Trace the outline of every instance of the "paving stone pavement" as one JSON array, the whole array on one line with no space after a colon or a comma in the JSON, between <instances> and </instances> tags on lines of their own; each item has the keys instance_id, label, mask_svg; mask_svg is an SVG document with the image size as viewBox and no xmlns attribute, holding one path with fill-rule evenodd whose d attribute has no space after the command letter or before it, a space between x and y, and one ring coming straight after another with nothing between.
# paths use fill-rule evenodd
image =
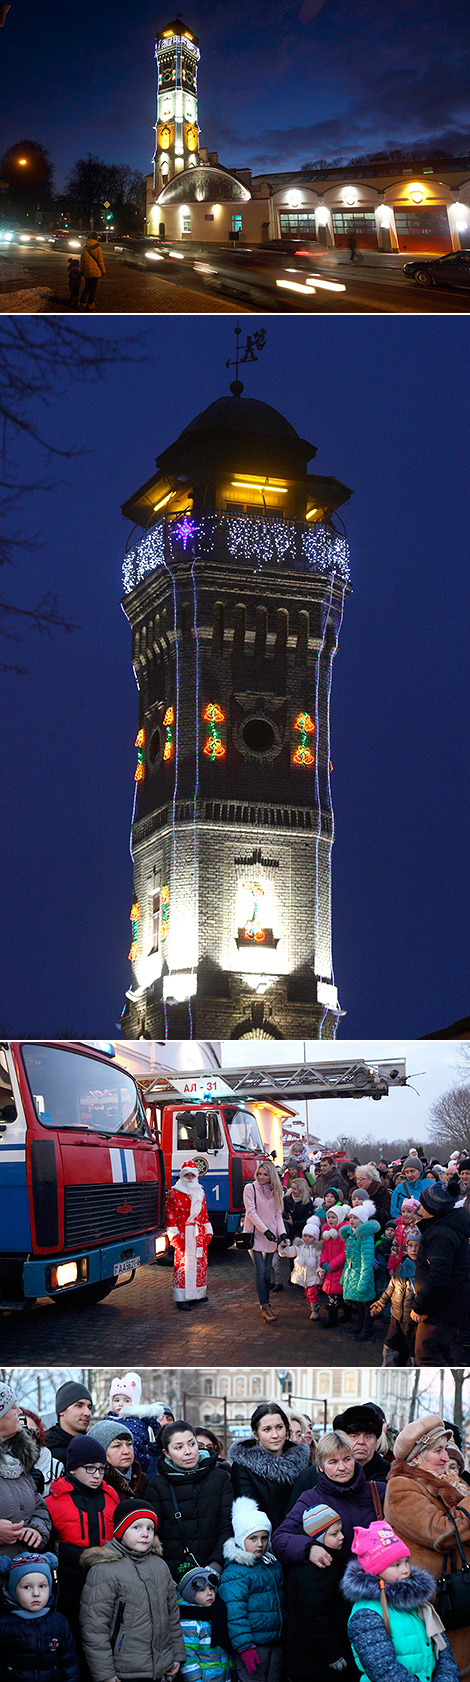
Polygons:
<instances>
[{"instance_id":1,"label":"paving stone pavement","mask_svg":"<svg viewBox=\"0 0 470 1682\"><path fill-rule=\"evenodd\" d=\"M262 1319L255 1292L253 1266L249 1254L234 1249L214 1255L209 1267L209 1305L183 1314L173 1304L171 1269L157 1265L140 1269L133 1283L121 1286L102 1303L81 1313L64 1305L60 1311L47 1300L22 1315L6 1315L0 1321L1 1363L76 1365L78 1355L81 1366L107 1364L117 1358L134 1366L153 1364L200 1365L224 1362L233 1365L252 1365L269 1354L270 1362L362 1366L381 1365L382 1334L378 1326L373 1340L357 1344L349 1330L327 1330L323 1322L310 1322L303 1291L289 1283L288 1269L284 1263L285 1289L271 1298L278 1320L270 1326Z\"/></svg>"}]
</instances>

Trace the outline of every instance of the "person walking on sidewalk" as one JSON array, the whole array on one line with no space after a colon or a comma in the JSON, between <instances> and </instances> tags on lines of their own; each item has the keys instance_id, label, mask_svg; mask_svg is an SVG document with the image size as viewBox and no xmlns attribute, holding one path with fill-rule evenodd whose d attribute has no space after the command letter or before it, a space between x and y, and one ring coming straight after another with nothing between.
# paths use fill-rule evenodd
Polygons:
<instances>
[{"instance_id":1,"label":"person walking on sidewalk","mask_svg":"<svg viewBox=\"0 0 470 1682\"><path fill-rule=\"evenodd\" d=\"M243 1196L245 1211L244 1232L255 1234L251 1252L255 1268L256 1286L261 1313L266 1322L278 1319L269 1304L273 1257L281 1240L287 1241L284 1219L282 1186L273 1163L267 1159L258 1164L253 1181L245 1186Z\"/></svg>"}]
</instances>

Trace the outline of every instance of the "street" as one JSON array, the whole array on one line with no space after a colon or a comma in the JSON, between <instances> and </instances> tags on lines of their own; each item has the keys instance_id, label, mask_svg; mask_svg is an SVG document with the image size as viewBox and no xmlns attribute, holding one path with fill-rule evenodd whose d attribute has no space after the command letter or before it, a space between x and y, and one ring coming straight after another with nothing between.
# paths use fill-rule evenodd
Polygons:
<instances>
[{"instance_id":1,"label":"street","mask_svg":"<svg viewBox=\"0 0 470 1682\"><path fill-rule=\"evenodd\" d=\"M273 1362L357 1366L381 1366L384 1326L375 1324L373 1340L357 1343L350 1329L327 1330L323 1320L311 1323L303 1290L289 1283L288 1264L283 1263L284 1289L270 1298L279 1320L271 1325L262 1320L256 1296L251 1255L233 1248L226 1252L216 1251L210 1260L208 1282L209 1305L182 1314L173 1305L171 1268L161 1265L141 1267L133 1282L119 1287L100 1305L78 1313L76 1306L58 1308L46 1298L22 1314L3 1315L0 1334L2 1364L74 1365L78 1353L82 1365L105 1365L117 1359L134 1366L155 1364L187 1365L225 1362L243 1367L268 1358Z\"/></svg>"},{"instance_id":2,"label":"street","mask_svg":"<svg viewBox=\"0 0 470 1682\"><path fill-rule=\"evenodd\" d=\"M318 272L323 280L339 282L346 287L344 292L310 291L298 293L277 286L276 271L256 270L256 255L253 251L253 268L244 266L239 276L210 273L217 266L217 255L201 254L197 272L193 267L194 255L188 252L183 260L165 268L164 277L122 263L110 248L104 247L106 274L100 281L97 296L97 314L165 313L300 312L314 313L446 313L459 314L470 309L470 293L433 288L423 290L401 274L401 268L379 264L368 251L353 265L344 251L312 256L312 273ZM0 259L0 314L11 309L11 294L23 295L20 308L58 313L70 310L67 279L67 252L63 250L12 249L9 255ZM45 294L41 300L26 299L29 290ZM224 253L221 264L233 263L233 253Z\"/></svg>"}]
</instances>

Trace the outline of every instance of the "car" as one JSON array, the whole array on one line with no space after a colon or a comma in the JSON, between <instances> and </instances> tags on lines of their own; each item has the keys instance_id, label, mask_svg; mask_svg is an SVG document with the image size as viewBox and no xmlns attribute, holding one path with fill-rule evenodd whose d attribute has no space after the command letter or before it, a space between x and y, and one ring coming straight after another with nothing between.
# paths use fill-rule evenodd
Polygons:
<instances>
[{"instance_id":1,"label":"car","mask_svg":"<svg viewBox=\"0 0 470 1682\"><path fill-rule=\"evenodd\" d=\"M404 264L403 269L403 274L412 279L418 285L424 288L434 285L470 290L470 250L461 250L428 259L417 258Z\"/></svg>"},{"instance_id":2,"label":"car","mask_svg":"<svg viewBox=\"0 0 470 1682\"><path fill-rule=\"evenodd\" d=\"M57 229L53 231L53 239L54 247L59 250L74 251L81 250L85 244L87 236L85 232L81 230L65 229Z\"/></svg>"},{"instance_id":3,"label":"car","mask_svg":"<svg viewBox=\"0 0 470 1682\"><path fill-rule=\"evenodd\" d=\"M120 236L114 243L114 252L120 261L147 270L156 269L158 264L163 262L167 266L173 267L181 261L185 261L185 254L176 251L157 237L141 235L143 236Z\"/></svg>"}]
</instances>

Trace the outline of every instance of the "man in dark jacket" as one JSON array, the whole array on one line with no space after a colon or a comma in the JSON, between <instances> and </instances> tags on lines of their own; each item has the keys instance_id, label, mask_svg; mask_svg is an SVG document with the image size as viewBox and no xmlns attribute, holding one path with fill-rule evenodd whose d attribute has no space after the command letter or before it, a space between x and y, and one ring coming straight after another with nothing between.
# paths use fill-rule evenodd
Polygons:
<instances>
[{"instance_id":1,"label":"man in dark jacket","mask_svg":"<svg viewBox=\"0 0 470 1682\"><path fill-rule=\"evenodd\" d=\"M54 1458L65 1467L68 1449L73 1438L86 1435L89 1427L93 1409L93 1401L90 1393L85 1385L74 1381L69 1381L60 1386L55 1396L57 1423L46 1432L46 1443Z\"/></svg>"},{"instance_id":2,"label":"man in dark jacket","mask_svg":"<svg viewBox=\"0 0 470 1682\"><path fill-rule=\"evenodd\" d=\"M416 1322L415 1365L448 1365L452 1361L454 1337L458 1328L468 1335L470 1304L470 1217L464 1209L455 1207L455 1199L445 1185L433 1182L422 1190L420 1197L421 1213L418 1224L421 1236L416 1266L414 1307L410 1316Z\"/></svg>"},{"instance_id":3,"label":"man in dark jacket","mask_svg":"<svg viewBox=\"0 0 470 1682\"><path fill-rule=\"evenodd\" d=\"M334 1162L333 1158L327 1154L323 1153L320 1162L318 1171L315 1175L315 1196L323 1198L326 1192L330 1189L337 1189L339 1180L339 1169Z\"/></svg>"},{"instance_id":4,"label":"man in dark jacket","mask_svg":"<svg viewBox=\"0 0 470 1682\"><path fill-rule=\"evenodd\" d=\"M381 1409L374 1403L367 1403L362 1405L354 1405L334 1417L332 1429L344 1431L350 1439L356 1465L362 1467L367 1482L387 1479L391 1466L384 1456L377 1452L377 1442L382 1433L385 1417ZM318 1466L310 1465L305 1473L297 1478L291 1492L287 1511L291 1510L299 1495L305 1491L316 1486L318 1479Z\"/></svg>"}]
</instances>

